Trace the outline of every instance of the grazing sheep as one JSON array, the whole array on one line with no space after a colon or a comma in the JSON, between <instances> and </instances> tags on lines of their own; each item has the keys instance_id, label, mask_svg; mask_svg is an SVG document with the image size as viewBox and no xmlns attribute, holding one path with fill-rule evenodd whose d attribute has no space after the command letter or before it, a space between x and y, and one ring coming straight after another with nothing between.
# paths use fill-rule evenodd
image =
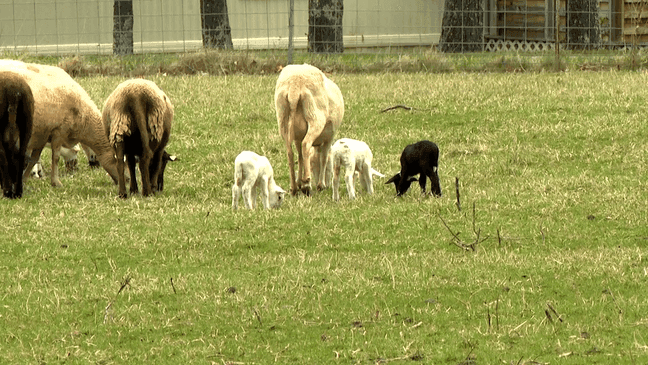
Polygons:
<instances>
[{"instance_id":1,"label":"grazing sheep","mask_svg":"<svg viewBox=\"0 0 648 365\"><path fill-rule=\"evenodd\" d=\"M243 151L236 157L235 162L234 183L232 186L232 208L236 210L242 194L245 205L248 209L255 209L257 197L257 189L260 190L262 203L265 209L275 208L279 208L284 198L285 192L282 188L275 183L272 166L267 158L250 151Z\"/></svg>"},{"instance_id":2,"label":"grazing sheep","mask_svg":"<svg viewBox=\"0 0 648 365\"><path fill-rule=\"evenodd\" d=\"M339 88L318 69L312 65L287 65L282 71L276 83L275 96L276 114L280 132L286 145L291 183L291 192L294 196L300 190L307 195L311 195L311 168L312 146L318 147L321 156L328 156L335 132L343 119L344 111L344 104L342 95ZM298 181L296 178L294 168L293 141L297 150L298 156ZM324 174L320 174L316 187L321 190L325 187ZM318 171L324 171L326 160L320 158Z\"/></svg>"},{"instance_id":3,"label":"grazing sheep","mask_svg":"<svg viewBox=\"0 0 648 365\"><path fill-rule=\"evenodd\" d=\"M406 146L400 157L401 171L388 180L385 184L394 183L396 188L397 196L401 196L409 189L411 182L417 180L415 176L420 174L418 180L423 194L425 194L426 182L426 176L431 180L431 192L436 196L440 197L442 194L438 174L438 166L439 148L435 143L425 140Z\"/></svg>"},{"instance_id":4,"label":"grazing sheep","mask_svg":"<svg viewBox=\"0 0 648 365\"><path fill-rule=\"evenodd\" d=\"M63 157L66 172L71 173L75 172L78 168L78 153L83 148L86 154L90 168L100 167L95 154L88 147L77 144L71 148L61 147L60 152L60 156ZM34 165L31 172L31 177L40 178L44 177L43 170L41 161L39 160ZM46 147L51 147L50 143L46 143ZM126 174L128 180L130 178L128 174Z\"/></svg>"},{"instance_id":5,"label":"grazing sheep","mask_svg":"<svg viewBox=\"0 0 648 365\"><path fill-rule=\"evenodd\" d=\"M31 177L39 179L43 177L44 177L44 173L41 161L39 159L39 161L35 163L31 171L30 176Z\"/></svg>"},{"instance_id":6,"label":"grazing sheep","mask_svg":"<svg viewBox=\"0 0 648 365\"><path fill-rule=\"evenodd\" d=\"M337 201L341 198L339 197L340 173L340 167L344 165L345 171L345 178L349 199L355 199L354 177L357 173L362 185L368 194L373 194L373 180L372 175L383 177L385 176L372 168L373 155L369 147L365 142L347 138L343 138L336 141L332 146L327 165L326 172L333 171L333 180L332 184L333 190L333 200Z\"/></svg>"},{"instance_id":7,"label":"grazing sheep","mask_svg":"<svg viewBox=\"0 0 648 365\"><path fill-rule=\"evenodd\" d=\"M12 199L22 197L23 189L23 174L27 145L31 136L34 113L34 97L28 84L21 76L13 72L3 71L0 75L0 183L5 197Z\"/></svg>"},{"instance_id":8,"label":"grazing sheep","mask_svg":"<svg viewBox=\"0 0 648 365\"><path fill-rule=\"evenodd\" d=\"M117 168L114 153L106 137L101 121L101 114L96 106L85 90L62 69L54 66L40 65L11 60L0 60L0 70L9 70L19 74L28 82L34 97L35 105L32 135L27 148L29 163L26 167L23 178L29 177L33 166L39 159L43 148L49 141L52 147L51 184L55 186L61 186L58 171L58 161L61 154L61 147L71 148L79 142L89 147L96 153L101 165L109 174L113 180L117 183Z\"/></svg>"},{"instance_id":9,"label":"grazing sheep","mask_svg":"<svg viewBox=\"0 0 648 365\"><path fill-rule=\"evenodd\" d=\"M103 120L105 131L111 145L114 149L117 161L119 192L119 198L127 198L125 183L124 170L124 157L127 161L130 174L130 194L138 193L135 166L139 157L139 167L142 183L142 196L148 196L163 188L163 176L166 165L165 154L165 148L169 139L174 114L174 110L170 100L162 90L152 81L140 79L132 79L121 83L111 94L106 101L103 112Z\"/></svg>"}]
</instances>

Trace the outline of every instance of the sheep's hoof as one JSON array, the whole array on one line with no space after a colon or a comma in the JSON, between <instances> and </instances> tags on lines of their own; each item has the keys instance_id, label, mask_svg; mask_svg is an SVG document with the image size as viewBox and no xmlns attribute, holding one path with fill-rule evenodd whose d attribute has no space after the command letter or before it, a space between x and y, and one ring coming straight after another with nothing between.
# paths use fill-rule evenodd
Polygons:
<instances>
[{"instance_id":1,"label":"sheep's hoof","mask_svg":"<svg viewBox=\"0 0 648 365\"><path fill-rule=\"evenodd\" d=\"M322 184L318 184L317 188L318 192L320 192L326 189L326 186Z\"/></svg>"},{"instance_id":2,"label":"sheep's hoof","mask_svg":"<svg viewBox=\"0 0 648 365\"><path fill-rule=\"evenodd\" d=\"M291 194L292 196L296 196L299 192L301 190L297 189L291 189Z\"/></svg>"},{"instance_id":3,"label":"sheep's hoof","mask_svg":"<svg viewBox=\"0 0 648 365\"><path fill-rule=\"evenodd\" d=\"M57 180L58 181L52 181L51 185L56 188L58 187L62 187L62 183L61 182Z\"/></svg>"},{"instance_id":4,"label":"sheep's hoof","mask_svg":"<svg viewBox=\"0 0 648 365\"><path fill-rule=\"evenodd\" d=\"M125 193L120 193L119 196L119 198L123 199L127 199L127 194Z\"/></svg>"},{"instance_id":5,"label":"sheep's hoof","mask_svg":"<svg viewBox=\"0 0 648 365\"><path fill-rule=\"evenodd\" d=\"M306 186L301 188L302 193L309 197L313 194L312 193L310 186Z\"/></svg>"}]
</instances>

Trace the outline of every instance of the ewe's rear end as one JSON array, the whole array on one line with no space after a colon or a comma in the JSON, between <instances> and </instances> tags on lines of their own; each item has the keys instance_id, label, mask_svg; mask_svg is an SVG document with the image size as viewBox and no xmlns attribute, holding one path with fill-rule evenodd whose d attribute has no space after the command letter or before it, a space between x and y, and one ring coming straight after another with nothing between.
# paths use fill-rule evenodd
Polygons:
<instances>
[{"instance_id":1,"label":"ewe's rear end","mask_svg":"<svg viewBox=\"0 0 648 365\"><path fill-rule=\"evenodd\" d=\"M344 112L344 102L340 89L317 68L309 65L289 65L283 69L277 81L275 92L275 104L279 129L286 145L291 182L291 191L294 196L299 190L310 196L311 188L311 168L310 164L312 147L319 146L322 156L327 156L331 147L335 133L343 118ZM298 176L295 175L292 145L293 141L297 150L299 167ZM322 189L325 185L323 173L317 183L318 189ZM324 171L326 160L320 160L319 171Z\"/></svg>"},{"instance_id":2,"label":"ewe's rear end","mask_svg":"<svg viewBox=\"0 0 648 365\"><path fill-rule=\"evenodd\" d=\"M28 143L31 136L34 111L34 98L28 83L20 76L14 72L0 72L0 183L5 197L13 199L22 197L23 189L23 173L25 162L25 156Z\"/></svg>"},{"instance_id":3,"label":"ewe's rear end","mask_svg":"<svg viewBox=\"0 0 648 365\"><path fill-rule=\"evenodd\" d=\"M127 160L130 173L130 190L131 194L138 192L135 167L136 157L139 158L139 168L142 180L142 195L149 196L164 184L158 179L163 175L166 164L165 155L165 148L169 140L174 112L170 99L166 95L156 84L151 81L140 79L127 80L119 85L108 98L104 106L103 117L104 128L110 144L114 149L117 160L119 195L122 199L127 197L126 193L124 171L124 156Z\"/></svg>"}]
</instances>

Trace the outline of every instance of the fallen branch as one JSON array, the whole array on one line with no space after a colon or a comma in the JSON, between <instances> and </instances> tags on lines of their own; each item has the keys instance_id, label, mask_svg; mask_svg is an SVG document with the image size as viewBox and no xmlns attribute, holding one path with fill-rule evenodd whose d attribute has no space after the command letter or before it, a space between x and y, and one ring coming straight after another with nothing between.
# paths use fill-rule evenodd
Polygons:
<instances>
[{"instance_id":1,"label":"fallen branch","mask_svg":"<svg viewBox=\"0 0 648 365\"><path fill-rule=\"evenodd\" d=\"M440 215L439 217L444 225L455 239L451 242L454 244L458 247L468 251L470 250L475 251L475 244L467 244L462 241L456 232L455 234Z\"/></svg>"},{"instance_id":2,"label":"fallen branch","mask_svg":"<svg viewBox=\"0 0 648 365\"><path fill-rule=\"evenodd\" d=\"M414 110L414 108L401 104L396 105L391 107L389 107L381 111L381 113L400 108L410 111Z\"/></svg>"},{"instance_id":3,"label":"fallen branch","mask_svg":"<svg viewBox=\"0 0 648 365\"><path fill-rule=\"evenodd\" d=\"M456 202L458 210L459 211L461 211L460 195L459 188L459 179L457 176L455 179L456 197Z\"/></svg>"}]
</instances>

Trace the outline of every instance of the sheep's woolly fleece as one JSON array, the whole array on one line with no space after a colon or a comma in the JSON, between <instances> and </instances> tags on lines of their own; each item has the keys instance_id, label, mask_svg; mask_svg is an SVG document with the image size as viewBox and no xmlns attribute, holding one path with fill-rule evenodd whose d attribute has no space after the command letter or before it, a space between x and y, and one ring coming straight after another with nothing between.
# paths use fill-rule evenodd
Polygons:
<instances>
[{"instance_id":1,"label":"sheep's woolly fleece","mask_svg":"<svg viewBox=\"0 0 648 365\"><path fill-rule=\"evenodd\" d=\"M149 131L149 140L161 141L164 133L164 121L169 112L173 112L173 107L165 93L152 81L141 79L132 79L124 82L118 86L108 98L104 107L107 112L110 123L109 142L113 147L119 142L123 141L123 136L131 136L131 114L127 110L132 97L137 96L140 101L148 104L146 109Z\"/></svg>"}]
</instances>

